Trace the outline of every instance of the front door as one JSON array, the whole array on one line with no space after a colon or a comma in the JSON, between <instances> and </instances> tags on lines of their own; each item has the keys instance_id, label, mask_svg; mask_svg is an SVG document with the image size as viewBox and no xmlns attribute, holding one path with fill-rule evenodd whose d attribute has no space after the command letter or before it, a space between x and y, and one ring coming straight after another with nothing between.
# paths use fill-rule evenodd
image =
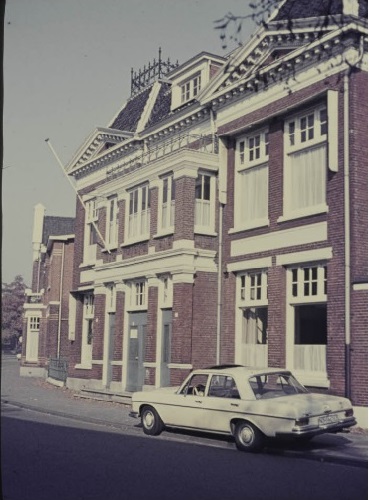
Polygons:
<instances>
[{"instance_id":1,"label":"front door","mask_svg":"<svg viewBox=\"0 0 369 500\"><path fill-rule=\"evenodd\" d=\"M171 344L172 322L172 309L168 310L163 310L162 319L162 346L161 369L161 387L170 386L170 373L169 364L171 361Z\"/></svg>"},{"instance_id":2,"label":"front door","mask_svg":"<svg viewBox=\"0 0 369 500\"><path fill-rule=\"evenodd\" d=\"M127 390L133 392L142 389L145 374L144 367L145 343L147 317L147 313L131 313L129 316L129 354L128 367Z\"/></svg>"}]
</instances>

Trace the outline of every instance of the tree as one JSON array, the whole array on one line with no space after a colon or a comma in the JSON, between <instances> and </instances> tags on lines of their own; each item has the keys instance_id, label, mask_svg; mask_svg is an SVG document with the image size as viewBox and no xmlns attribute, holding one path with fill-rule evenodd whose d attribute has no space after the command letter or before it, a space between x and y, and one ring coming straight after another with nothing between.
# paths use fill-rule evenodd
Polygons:
<instances>
[{"instance_id":1,"label":"tree","mask_svg":"<svg viewBox=\"0 0 369 500\"><path fill-rule=\"evenodd\" d=\"M2 283L2 308L1 333L2 345L7 345L13 348L15 348L19 338L22 334L22 319L23 307L25 299L25 292L26 286L22 276L17 275L12 283L8 284L6 283Z\"/></svg>"}]
</instances>

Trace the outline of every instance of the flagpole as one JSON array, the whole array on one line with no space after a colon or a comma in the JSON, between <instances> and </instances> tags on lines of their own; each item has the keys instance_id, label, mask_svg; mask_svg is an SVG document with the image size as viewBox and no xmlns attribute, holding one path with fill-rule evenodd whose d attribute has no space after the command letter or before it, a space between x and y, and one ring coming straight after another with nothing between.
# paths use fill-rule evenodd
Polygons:
<instances>
[{"instance_id":1,"label":"flagpole","mask_svg":"<svg viewBox=\"0 0 369 500\"><path fill-rule=\"evenodd\" d=\"M68 180L70 184L75 192L86 213L86 208L85 204L73 183L70 177L66 174L63 163L61 161L51 143L48 137L45 141L48 145L59 165L64 175ZM94 220L90 221L93 225L104 246L104 248L108 251L109 255L111 253L109 249L108 249L104 239L99 230Z\"/></svg>"}]
</instances>

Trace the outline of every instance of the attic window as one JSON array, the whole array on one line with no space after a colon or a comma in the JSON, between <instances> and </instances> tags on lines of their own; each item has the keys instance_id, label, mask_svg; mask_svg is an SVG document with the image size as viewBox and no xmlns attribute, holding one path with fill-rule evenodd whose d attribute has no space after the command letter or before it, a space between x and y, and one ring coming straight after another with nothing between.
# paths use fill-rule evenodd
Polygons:
<instances>
[{"instance_id":1,"label":"attic window","mask_svg":"<svg viewBox=\"0 0 369 500\"><path fill-rule=\"evenodd\" d=\"M181 91L181 102L182 104L188 101L194 97L198 94L201 88L201 74L199 73L194 77L184 82L180 85Z\"/></svg>"}]
</instances>

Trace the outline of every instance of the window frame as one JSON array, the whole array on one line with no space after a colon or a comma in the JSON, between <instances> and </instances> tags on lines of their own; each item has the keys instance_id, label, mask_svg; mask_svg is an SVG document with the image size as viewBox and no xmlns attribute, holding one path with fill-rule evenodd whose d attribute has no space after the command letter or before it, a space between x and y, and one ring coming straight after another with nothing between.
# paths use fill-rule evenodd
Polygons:
<instances>
[{"instance_id":1,"label":"window frame","mask_svg":"<svg viewBox=\"0 0 369 500\"><path fill-rule=\"evenodd\" d=\"M194 221L194 232L197 234L206 234L215 235L215 208L216 186L216 177L212 172L203 170L200 169L195 180L195 197L194 202L195 206ZM202 223L204 219L206 210L206 205L208 205L209 216L208 214L209 221L207 225ZM202 177L200 192L200 197L197 196L198 179ZM209 187L205 186L205 178L209 178ZM201 213L200 222L196 217L199 210ZM206 198L208 189L208 193L209 199Z\"/></svg>"},{"instance_id":2,"label":"window frame","mask_svg":"<svg viewBox=\"0 0 369 500\"><path fill-rule=\"evenodd\" d=\"M269 130L267 126L240 136L236 139L235 156L235 173L234 222L234 227L231 232L240 231L269 225ZM244 199L244 186L247 181L246 176L249 176L249 181L251 181L251 175L261 177L266 175L266 183L263 179L263 185L266 185L263 202L260 206L258 212L262 212L257 216L248 216L250 212L247 209L247 204ZM260 192L258 196L260 199ZM258 181L261 182L259 177Z\"/></svg>"},{"instance_id":3,"label":"window frame","mask_svg":"<svg viewBox=\"0 0 369 500\"><path fill-rule=\"evenodd\" d=\"M320 213L328 212L327 201L327 182L328 160L328 108L324 102L313 107L307 108L303 111L291 115L284 120L284 148L283 185L284 189L283 204L283 216L277 220L282 221ZM301 156L310 152L311 154L323 147L321 154L325 156L325 161L320 173L324 183L321 189L323 194L321 200L317 203L304 206L294 206L293 195L292 197L293 167L292 163L297 154L301 153ZM303 185L306 191L310 186L304 182ZM309 123L310 117L313 117L313 124ZM304 120L305 127L301 127ZM295 172L294 176L299 176Z\"/></svg>"},{"instance_id":4,"label":"window frame","mask_svg":"<svg viewBox=\"0 0 369 500\"><path fill-rule=\"evenodd\" d=\"M162 235L165 234L171 234L174 232L175 224L175 181L173 172L170 172L160 177L159 194L158 226L158 234ZM167 221L169 217L169 223L163 224L164 210L166 209L166 214ZM164 197L165 191L167 194L167 200L168 201L164 202ZM167 184L166 192L165 189L165 184Z\"/></svg>"},{"instance_id":5,"label":"window frame","mask_svg":"<svg viewBox=\"0 0 369 500\"><path fill-rule=\"evenodd\" d=\"M118 242L119 218L119 211L118 198L116 195L108 198L106 208L106 244L107 248L112 249L118 247ZM112 230L113 232L113 238L112 235Z\"/></svg>"},{"instance_id":6,"label":"window frame","mask_svg":"<svg viewBox=\"0 0 369 500\"><path fill-rule=\"evenodd\" d=\"M136 186L131 189L127 190L125 225L125 244L131 244L136 242L148 240L150 237L150 225L151 203L151 192L149 182L144 183ZM136 214L137 220L133 223L134 217ZM145 230L143 231L142 229L144 224ZM138 210L136 211L131 211L132 210Z\"/></svg>"}]
</instances>

